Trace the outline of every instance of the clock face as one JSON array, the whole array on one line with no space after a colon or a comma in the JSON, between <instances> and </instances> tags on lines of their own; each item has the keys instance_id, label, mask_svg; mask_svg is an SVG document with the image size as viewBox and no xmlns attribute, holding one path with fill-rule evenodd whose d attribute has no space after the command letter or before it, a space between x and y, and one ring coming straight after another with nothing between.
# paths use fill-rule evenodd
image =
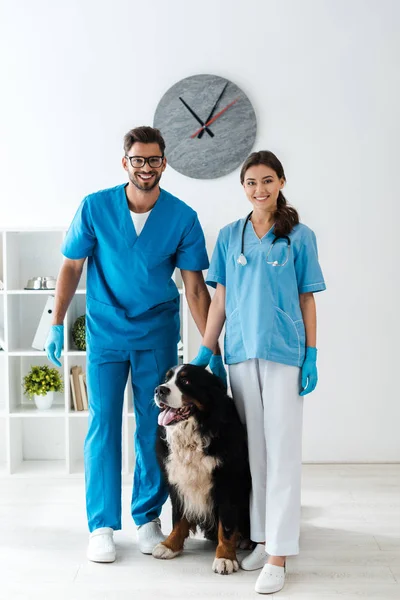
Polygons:
<instances>
[{"instance_id":1,"label":"clock face","mask_svg":"<svg viewBox=\"0 0 400 600\"><path fill-rule=\"evenodd\" d=\"M162 97L157 107L154 118L154 126L160 130L166 143L166 157L170 165L179 172L192 178L205 179L215 178L228 174L241 165L250 153L255 140L256 130L256 118L254 110L248 98L238 86L224 78L213 75L202 74L186 78L173 85Z\"/></svg>"}]
</instances>

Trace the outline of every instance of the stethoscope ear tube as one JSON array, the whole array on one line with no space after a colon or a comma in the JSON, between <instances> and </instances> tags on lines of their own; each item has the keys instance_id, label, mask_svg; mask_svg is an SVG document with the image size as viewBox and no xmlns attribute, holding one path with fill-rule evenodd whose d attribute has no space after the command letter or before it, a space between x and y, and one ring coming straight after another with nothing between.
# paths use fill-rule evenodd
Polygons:
<instances>
[{"instance_id":1,"label":"stethoscope ear tube","mask_svg":"<svg viewBox=\"0 0 400 600\"><path fill-rule=\"evenodd\" d=\"M237 263L243 266L247 265L247 260L244 254L244 237L247 224L251 217L253 210L247 216L244 223L242 231L241 240L241 252L238 259L237 258ZM280 239L286 239L288 246L288 251L290 252L291 241L288 235L279 235L274 238L272 242L271 247ZM278 264L275 260L275 263L270 263L276 266ZM283 263L286 264L287 260ZM268 257L270 250L267 256Z\"/></svg>"},{"instance_id":2,"label":"stethoscope ear tube","mask_svg":"<svg viewBox=\"0 0 400 600\"><path fill-rule=\"evenodd\" d=\"M272 246L273 245L280 239L284 239L288 242L287 243L289 247L291 245L291 241L289 237L290 236L284 235L277 235L272 242Z\"/></svg>"},{"instance_id":3,"label":"stethoscope ear tube","mask_svg":"<svg viewBox=\"0 0 400 600\"><path fill-rule=\"evenodd\" d=\"M241 242L241 253L237 261L241 266L245 266L247 264L247 260L244 254L244 236L246 227L248 222L251 217L253 211L251 211L247 216L245 220L245 222L242 229Z\"/></svg>"}]
</instances>

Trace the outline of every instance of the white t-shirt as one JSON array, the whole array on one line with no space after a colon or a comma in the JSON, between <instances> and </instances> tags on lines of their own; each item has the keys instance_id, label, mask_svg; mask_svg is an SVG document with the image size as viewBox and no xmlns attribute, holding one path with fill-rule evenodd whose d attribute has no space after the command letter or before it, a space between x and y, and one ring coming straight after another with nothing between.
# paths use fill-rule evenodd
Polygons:
<instances>
[{"instance_id":1,"label":"white t-shirt","mask_svg":"<svg viewBox=\"0 0 400 600\"><path fill-rule=\"evenodd\" d=\"M130 211L132 219L136 232L137 236L139 236L150 214L152 209L151 210L145 213L136 213L132 211Z\"/></svg>"}]
</instances>

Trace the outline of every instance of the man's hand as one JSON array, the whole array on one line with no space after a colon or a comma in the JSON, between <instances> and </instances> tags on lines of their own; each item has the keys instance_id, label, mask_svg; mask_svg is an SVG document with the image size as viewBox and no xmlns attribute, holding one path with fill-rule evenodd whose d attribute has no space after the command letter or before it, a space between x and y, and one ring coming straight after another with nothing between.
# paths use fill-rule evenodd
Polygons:
<instances>
[{"instance_id":1,"label":"man's hand","mask_svg":"<svg viewBox=\"0 0 400 600\"><path fill-rule=\"evenodd\" d=\"M51 328L45 343L45 350L47 354L47 358L57 366L61 367L61 363L58 359L60 358L63 346L64 336L64 325L53 325Z\"/></svg>"},{"instance_id":2,"label":"man's hand","mask_svg":"<svg viewBox=\"0 0 400 600\"><path fill-rule=\"evenodd\" d=\"M197 355L191 362L191 364L198 366L200 366L206 368L209 364L213 354L211 349L208 348L202 345L199 350L198 354Z\"/></svg>"}]
</instances>

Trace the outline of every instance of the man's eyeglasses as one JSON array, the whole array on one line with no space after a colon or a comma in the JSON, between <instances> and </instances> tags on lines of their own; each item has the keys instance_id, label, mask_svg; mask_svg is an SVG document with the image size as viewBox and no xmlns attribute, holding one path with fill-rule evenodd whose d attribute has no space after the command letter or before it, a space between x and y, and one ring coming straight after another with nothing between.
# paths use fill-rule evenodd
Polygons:
<instances>
[{"instance_id":1,"label":"man's eyeglasses","mask_svg":"<svg viewBox=\"0 0 400 600\"><path fill-rule=\"evenodd\" d=\"M131 156L125 155L125 158L129 160L132 167L135 168L142 168L147 162L151 168L157 168L161 167L165 155L159 156L144 157L136 156Z\"/></svg>"}]
</instances>

